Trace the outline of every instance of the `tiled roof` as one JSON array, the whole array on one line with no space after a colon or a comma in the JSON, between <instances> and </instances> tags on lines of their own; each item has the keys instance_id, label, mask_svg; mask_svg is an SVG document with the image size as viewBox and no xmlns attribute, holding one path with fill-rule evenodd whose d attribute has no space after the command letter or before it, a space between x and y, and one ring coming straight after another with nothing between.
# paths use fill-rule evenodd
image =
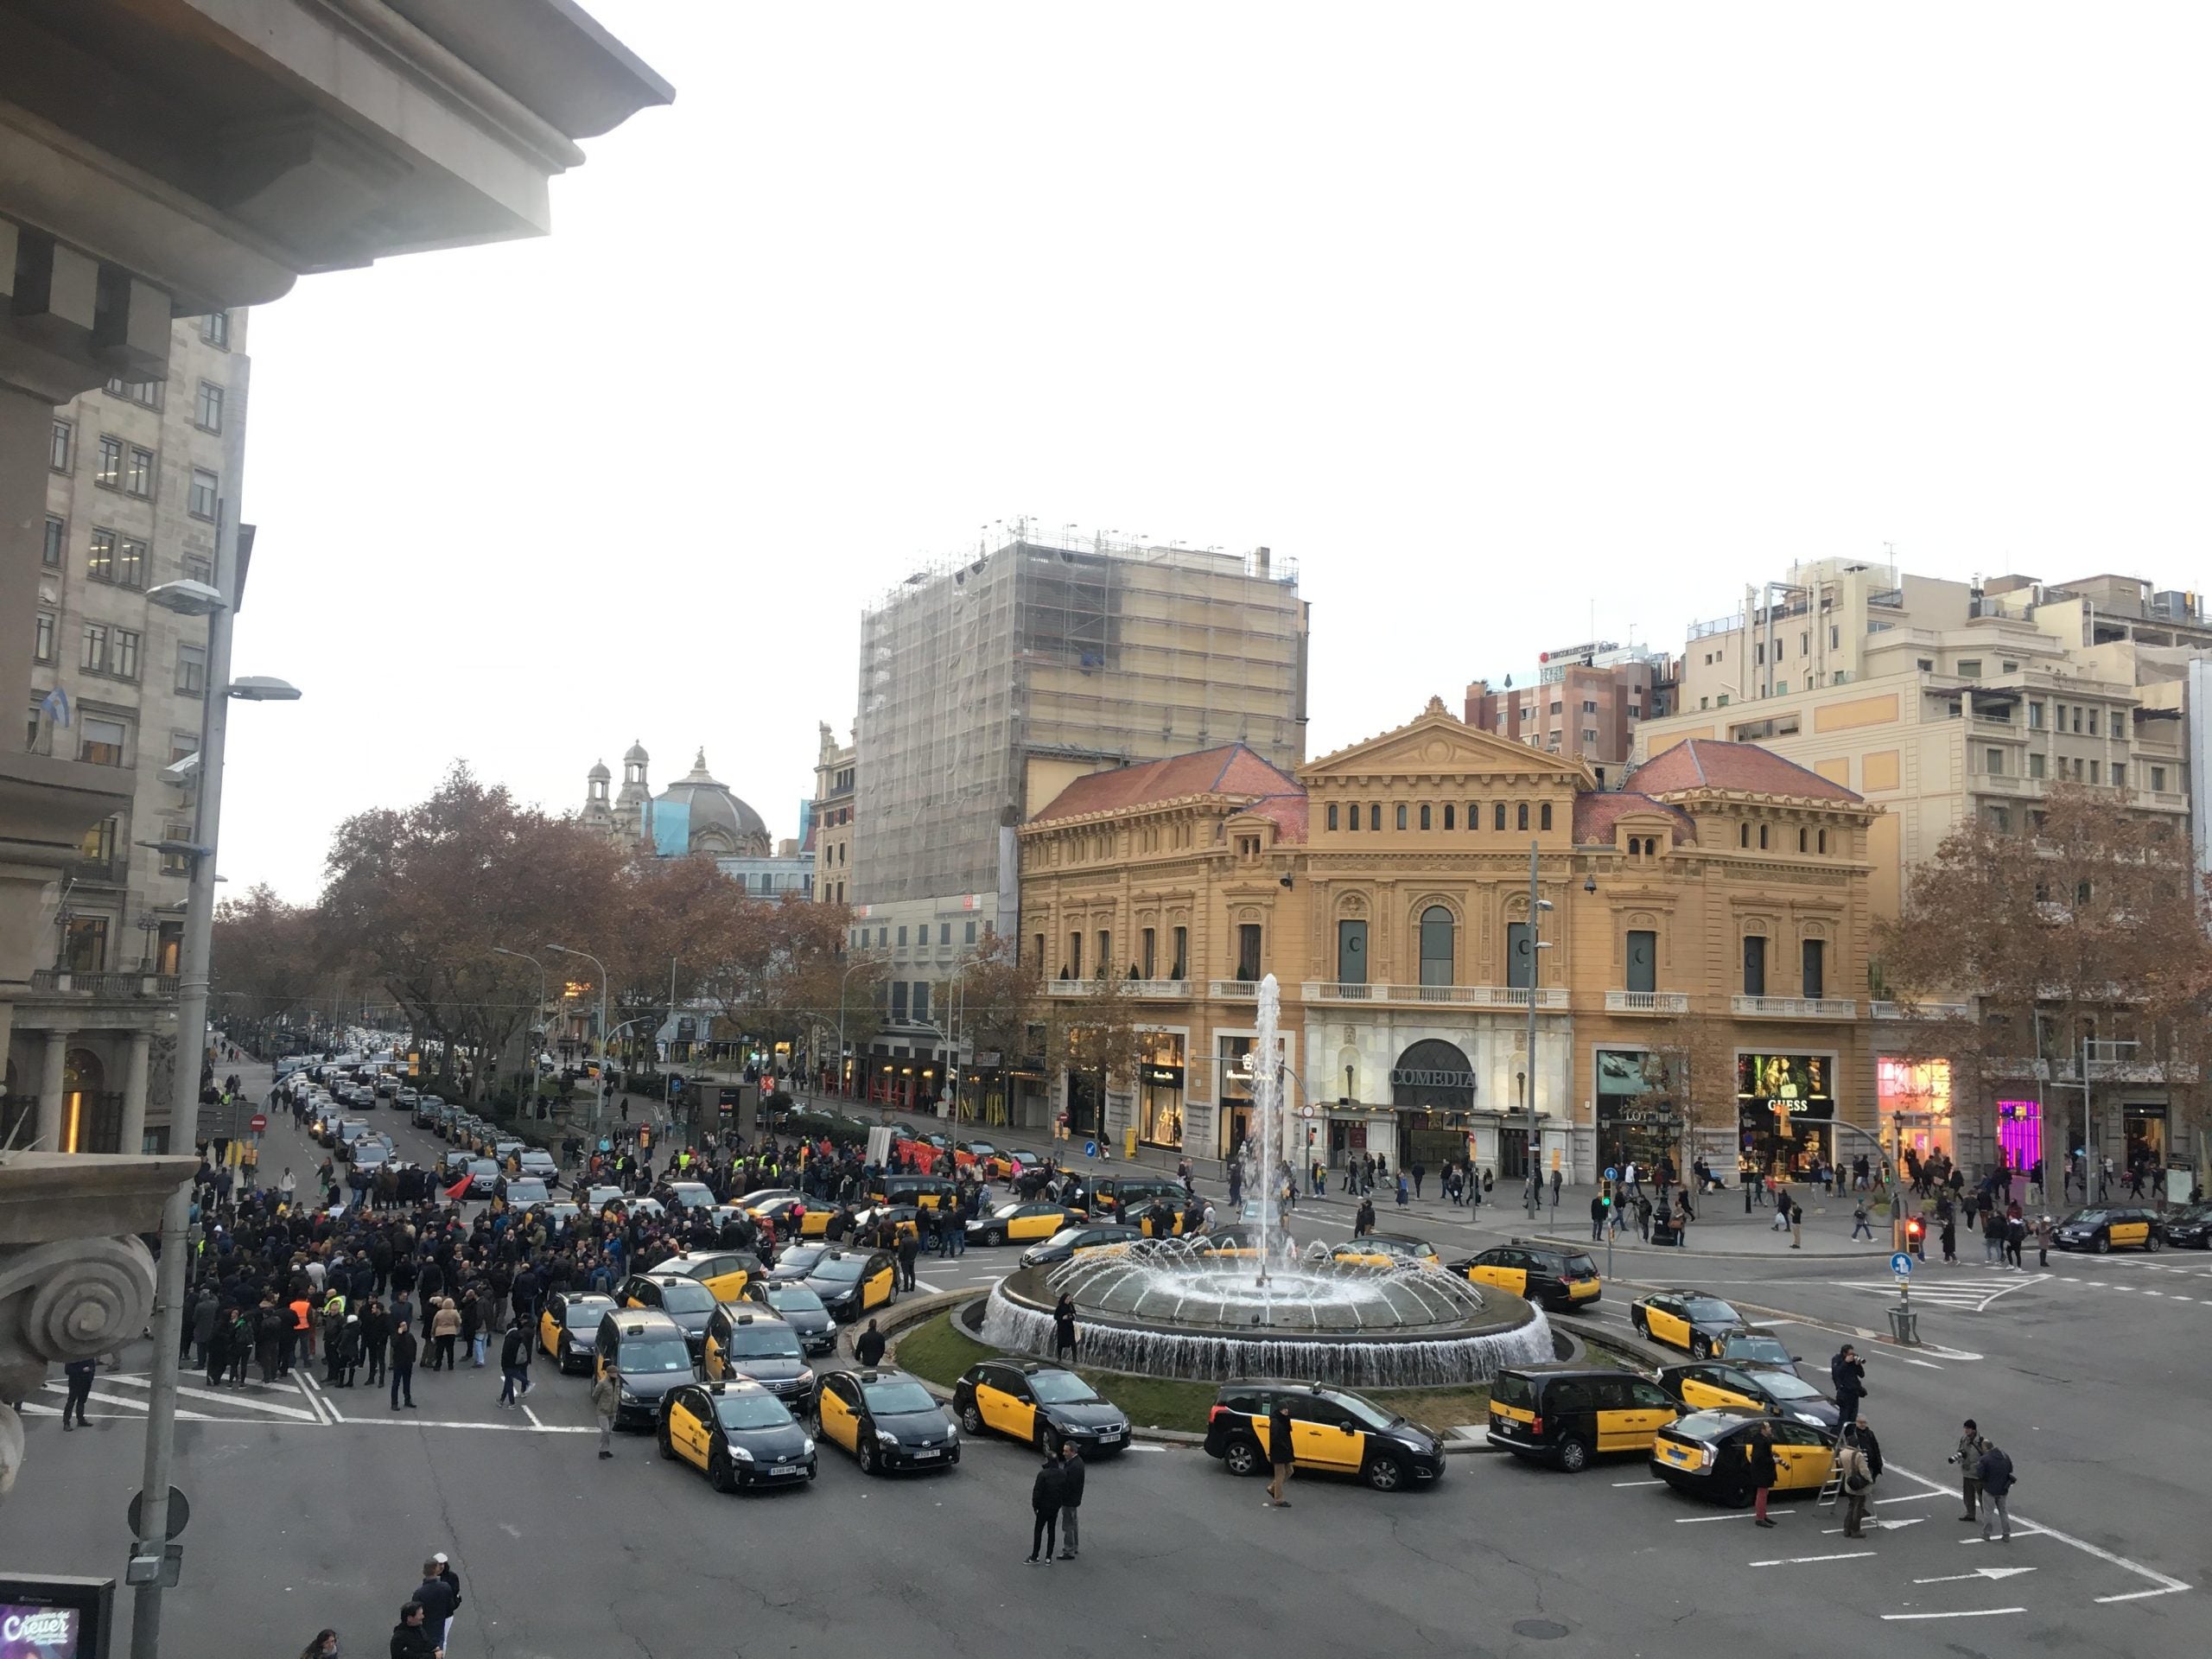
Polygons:
<instances>
[{"instance_id":1,"label":"tiled roof","mask_svg":"<svg viewBox=\"0 0 2212 1659\"><path fill-rule=\"evenodd\" d=\"M1307 839L1309 809L1307 798L1302 793L1268 796L1239 810L1243 813L1267 817L1277 823L1277 842L1287 844L1304 844Z\"/></svg>"},{"instance_id":2,"label":"tiled roof","mask_svg":"<svg viewBox=\"0 0 2212 1659\"><path fill-rule=\"evenodd\" d=\"M1637 812L1662 812L1673 820L1672 840L1676 844L1697 840L1694 821L1683 810L1656 800L1647 794L1626 791L1586 793L1576 798L1573 817L1573 840L1577 846L1607 845L1612 843L1614 826L1621 817Z\"/></svg>"},{"instance_id":3,"label":"tiled roof","mask_svg":"<svg viewBox=\"0 0 2212 1659\"><path fill-rule=\"evenodd\" d=\"M1863 797L1759 745L1689 738L1651 758L1623 781L1625 789L1656 797L1704 789L1859 804Z\"/></svg>"},{"instance_id":4,"label":"tiled roof","mask_svg":"<svg viewBox=\"0 0 2212 1659\"><path fill-rule=\"evenodd\" d=\"M1140 763L1077 779L1030 818L1032 823L1065 819L1207 794L1248 798L1298 796L1302 806L1303 793L1296 781L1271 765L1242 742L1154 761Z\"/></svg>"}]
</instances>

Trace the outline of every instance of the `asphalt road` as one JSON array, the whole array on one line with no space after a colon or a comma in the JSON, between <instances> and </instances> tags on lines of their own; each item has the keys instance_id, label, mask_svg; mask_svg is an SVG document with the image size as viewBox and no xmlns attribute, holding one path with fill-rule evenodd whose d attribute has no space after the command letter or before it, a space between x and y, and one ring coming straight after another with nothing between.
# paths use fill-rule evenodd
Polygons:
<instances>
[{"instance_id":1,"label":"asphalt road","mask_svg":"<svg viewBox=\"0 0 2212 1659\"><path fill-rule=\"evenodd\" d=\"M2212 1459L2201 1360L2212 1314L2212 1262L2174 1255L2056 1262L2049 1276L1923 1272L1926 1351L1872 1350L1868 1408L1891 1464L1872 1538L1847 1543L1833 1511L1777 1502L1775 1530L1651 1486L1641 1460L1605 1463L1576 1478L1491 1456L1457 1457L1438 1491L1385 1497L1325 1479L1301 1479L1285 1512L1192 1450L1137 1449L1091 1471L1079 1561L1027 1567L1029 1452L1011 1444L972 1441L956 1472L870 1481L831 1449L810 1491L726 1498L634 1435L611 1464L595 1459L582 1380L538 1375L524 1413L499 1410L495 1370L416 1377L421 1410L396 1421L381 1395L304 1385L185 1398L177 1479L193 1499L183 1586L170 1598L168 1650L180 1655L294 1654L320 1624L340 1627L350 1654L378 1652L426 1551L450 1551L467 1594L450 1652L470 1656L1065 1653L1126 1659L1162 1645L1212 1652L1707 1655L1717 1652L2174 1656L2200 1653L2209 1561L2200 1487ZM0 1560L14 1571L121 1572L124 1507L137 1482L144 1346L102 1381L89 1431L61 1436L57 1389L29 1416L29 1460L0 1514ZM1879 1323L1875 1268L1844 1261L1696 1258L1623 1249L1601 1317L1621 1320L1639 1270L1767 1307L1817 1376L1841 1332ZM1988 1547L1961 1522L1942 1459L1966 1414L2000 1438L2020 1466L2014 1542ZM942 1288L1007 1272L1014 1252L975 1251L920 1274ZM1437 1217L1421 1224L1447 1252L1510 1230ZM272 1129L264 1168L311 1169L305 1145ZM1307 1206L1293 1226L1329 1237L1350 1216ZM421 1153L437 1144L391 1115L381 1125Z\"/></svg>"}]
</instances>

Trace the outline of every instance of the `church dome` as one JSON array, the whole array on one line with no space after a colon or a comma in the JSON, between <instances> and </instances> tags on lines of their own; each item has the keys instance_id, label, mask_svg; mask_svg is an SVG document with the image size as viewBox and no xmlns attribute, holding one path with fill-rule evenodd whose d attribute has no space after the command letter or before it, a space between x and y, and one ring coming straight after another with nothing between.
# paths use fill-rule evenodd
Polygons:
<instances>
[{"instance_id":1,"label":"church dome","mask_svg":"<svg viewBox=\"0 0 2212 1659\"><path fill-rule=\"evenodd\" d=\"M611 781L611 772L603 761L595 762L588 773L588 781Z\"/></svg>"},{"instance_id":2,"label":"church dome","mask_svg":"<svg viewBox=\"0 0 2212 1659\"><path fill-rule=\"evenodd\" d=\"M634 742L623 757L626 764L643 765L649 762L650 757L639 741Z\"/></svg>"},{"instance_id":3,"label":"church dome","mask_svg":"<svg viewBox=\"0 0 2212 1659\"><path fill-rule=\"evenodd\" d=\"M687 808L689 849L729 854L766 852L769 842L767 828L757 812L709 773L702 748L697 754L693 770L656 798L657 801L682 804Z\"/></svg>"}]
</instances>

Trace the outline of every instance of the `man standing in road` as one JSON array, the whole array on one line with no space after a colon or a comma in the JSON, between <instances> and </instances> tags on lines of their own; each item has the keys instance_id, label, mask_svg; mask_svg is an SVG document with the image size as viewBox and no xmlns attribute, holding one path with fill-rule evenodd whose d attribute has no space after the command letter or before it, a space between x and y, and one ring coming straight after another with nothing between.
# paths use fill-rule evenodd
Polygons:
<instances>
[{"instance_id":1,"label":"man standing in road","mask_svg":"<svg viewBox=\"0 0 2212 1659\"><path fill-rule=\"evenodd\" d=\"M1968 1522L1977 1522L1981 1485L1980 1476L1980 1457L1986 1445L1980 1435L1975 1420L1968 1419L1962 1424L1962 1433L1954 1453L1946 1461L1961 1467L1964 1510L1960 1520Z\"/></svg>"},{"instance_id":2,"label":"man standing in road","mask_svg":"<svg viewBox=\"0 0 2212 1659\"><path fill-rule=\"evenodd\" d=\"M1064 1441L1060 1448L1063 1484L1061 1517L1060 1560L1073 1560L1078 1552L1077 1519L1084 1487L1085 1466L1073 1441Z\"/></svg>"},{"instance_id":3,"label":"man standing in road","mask_svg":"<svg viewBox=\"0 0 2212 1659\"><path fill-rule=\"evenodd\" d=\"M1063 1293L1056 1304L1053 1317L1054 1336L1054 1357L1057 1363L1071 1364L1075 1363L1077 1349L1077 1329L1073 1304L1069 1296Z\"/></svg>"},{"instance_id":4,"label":"man standing in road","mask_svg":"<svg viewBox=\"0 0 2212 1659\"><path fill-rule=\"evenodd\" d=\"M426 1560L423 1564L423 1580L413 1595L412 1601L423 1609L423 1627L442 1651L448 1624L454 1611L455 1593L452 1586L440 1575L438 1563L434 1560Z\"/></svg>"},{"instance_id":5,"label":"man standing in road","mask_svg":"<svg viewBox=\"0 0 2212 1659\"><path fill-rule=\"evenodd\" d=\"M881 1363L887 1344L875 1319L869 1319L865 1330L855 1343L855 1356L863 1367L873 1368Z\"/></svg>"},{"instance_id":6,"label":"man standing in road","mask_svg":"<svg viewBox=\"0 0 2212 1659\"><path fill-rule=\"evenodd\" d=\"M1290 1501L1284 1494L1285 1484L1294 1473L1294 1462L1293 1421L1287 1401L1278 1397L1273 1405L1268 1420L1268 1449L1272 1470L1268 1491L1269 1500L1274 1508L1290 1507Z\"/></svg>"},{"instance_id":7,"label":"man standing in road","mask_svg":"<svg viewBox=\"0 0 2212 1659\"><path fill-rule=\"evenodd\" d=\"M398 1409L404 1404L408 1408L416 1408L411 1395L411 1379L418 1344L408 1320L404 1317L398 1319L391 1338L389 1370L391 1409Z\"/></svg>"},{"instance_id":8,"label":"man standing in road","mask_svg":"<svg viewBox=\"0 0 2212 1659\"><path fill-rule=\"evenodd\" d=\"M2012 1460L1998 1446L1985 1438L1976 1468L1983 1500L1982 1537L1986 1541L1993 1540L1993 1529L2002 1527L1994 1541L2010 1541L2010 1526L2007 1500L2015 1478Z\"/></svg>"},{"instance_id":9,"label":"man standing in road","mask_svg":"<svg viewBox=\"0 0 2212 1659\"><path fill-rule=\"evenodd\" d=\"M1837 1453L1837 1465L1846 1503L1842 1536L1855 1539L1864 1537L1863 1527L1867 1523L1872 1491L1879 1472L1878 1448L1873 1446L1872 1435L1860 1422L1846 1416Z\"/></svg>"},{"instance_id":10,"label":"man standing in road","mask_svg":"<svg viewBox=\"0 0 2212 1659\"><path fill-rule=\"evenodd\" d=\"M443 1649L434 1643L425 1624L426 1610L418 1603L411 1600L401 1608L399 1624L395 1627L391 1639L389 1651L391 1659L443 1659Z\"/></svg>"},{"instance_id":11,"label":"man standing in road","mask_svg":"<svg viewBox=\"0 0 2212 1659\"><path fill-rule=\"evenodd\" d=\"M1608 1205L1601 1193L1593 1196L1590 1203L1590 1213L1592 1230L1591 1236L1592 1242L1602 1242Z\"/></svg>"},{"instance_id":12,"label":"man standing in road","mask_svg":"<svg viewBox=\"0 0 2212 1659\"><path fill-rule=\"evenodd\" d=\"M1033 1483L1033 1542L1028 1564L1051 1564L1054 1554L1056 1528L1064 1499L1065 1475L1058 1458L1046 1455Z\"/></svg>"},{"instance_id":13,"label":"man standing in road","mask_svg":"<svg viewBox=\"0 0 2212 1659\"><path fill-rule=\"evenodd\" d=\"M911 1291L916 1288L915 1268L918 1249L918 1237L913 1235L905 1235L898 1240L896 1258L900 1287L903 1290Z\"/></svg>"},{"instance_id":14,"label":"man standing in road","mask_svg":"<svg viewBox=\"0 0 2212 1659\"><path fill-rule=\"evenodd\" d=\"M612 1439L619 1402L619 1382L613 1372L603 1370L594 1378L590 1389L590 1399L599 1433L598 1458L603 1460L613 1458Z\"/></svg>"},{"instance_id":15,"label":"man standing in road","mask_svg":"<svg viewBox=\"0 0 2212 1659\"><path fill-rule=\"evenodd\" d=\"M1859 1405L1866 1396L1864 1361L1857 1354L1853 1345L1847 1342L1840 1349L1831 1363L1831 1376L1839 1410L1839 1423L1849 1426L1857 1420Z\"/></svg>"},{"instance_id":16,"label":"man standing in road","mask_svg":"<svg viewBox=\"0 0 2212 1659\"><path fill-rule=\"evenodd\" d=\"M87 1357L69 1362L65 1367L67 1382L67 1389L62 1417L62 1427L67 1432L84 1423L86 1407L89 1401L98 1370L98 1357Z\"/></svg>"},{"instance_id":17,"label":"man standing in road","mask_svg":"<svg viewBox=\"0 0 2212 1659\"><path fill-rule=\"evenodd\" d=\"M503 1407L515 1404L530 1389L529 1368L531 1357L532 1341L524 1319L518 1313L503 1339L501 1363L503 1376L503 1387L498 1403Z\"/></svg>"}]
</instances>

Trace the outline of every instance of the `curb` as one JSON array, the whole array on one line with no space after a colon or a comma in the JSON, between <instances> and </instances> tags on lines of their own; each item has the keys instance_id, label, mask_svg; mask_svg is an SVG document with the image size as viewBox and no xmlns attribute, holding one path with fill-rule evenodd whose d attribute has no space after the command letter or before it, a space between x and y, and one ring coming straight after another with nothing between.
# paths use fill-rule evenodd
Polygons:
<instances>
[{"instance_id":1,"label":"curb","mask_svg":"<svg viewBox=\"0 0 2212 1659\"><path fill-rule=\"evenodd\" d=\"M1775 1259L1764 1252L1710 1252L1649 1244L1638 1240L1632 1246L1638 1253L1654 1253L1655 1259L1679 1259L1712 1261L1753 1261ZM1876 1241L1876 1248L1868 1251L1802 1249L1796 1253L1802 1258L1841 1261L1872 1261L1885 1265L1891 1251ZM1604 1241L1578 1240L1548 1235L1530 1235L1538 1243L1592 1253L1605 1249ZM1630 1248L1616 1243L1616 1249Z\"/></svg>"}]
</instances>

